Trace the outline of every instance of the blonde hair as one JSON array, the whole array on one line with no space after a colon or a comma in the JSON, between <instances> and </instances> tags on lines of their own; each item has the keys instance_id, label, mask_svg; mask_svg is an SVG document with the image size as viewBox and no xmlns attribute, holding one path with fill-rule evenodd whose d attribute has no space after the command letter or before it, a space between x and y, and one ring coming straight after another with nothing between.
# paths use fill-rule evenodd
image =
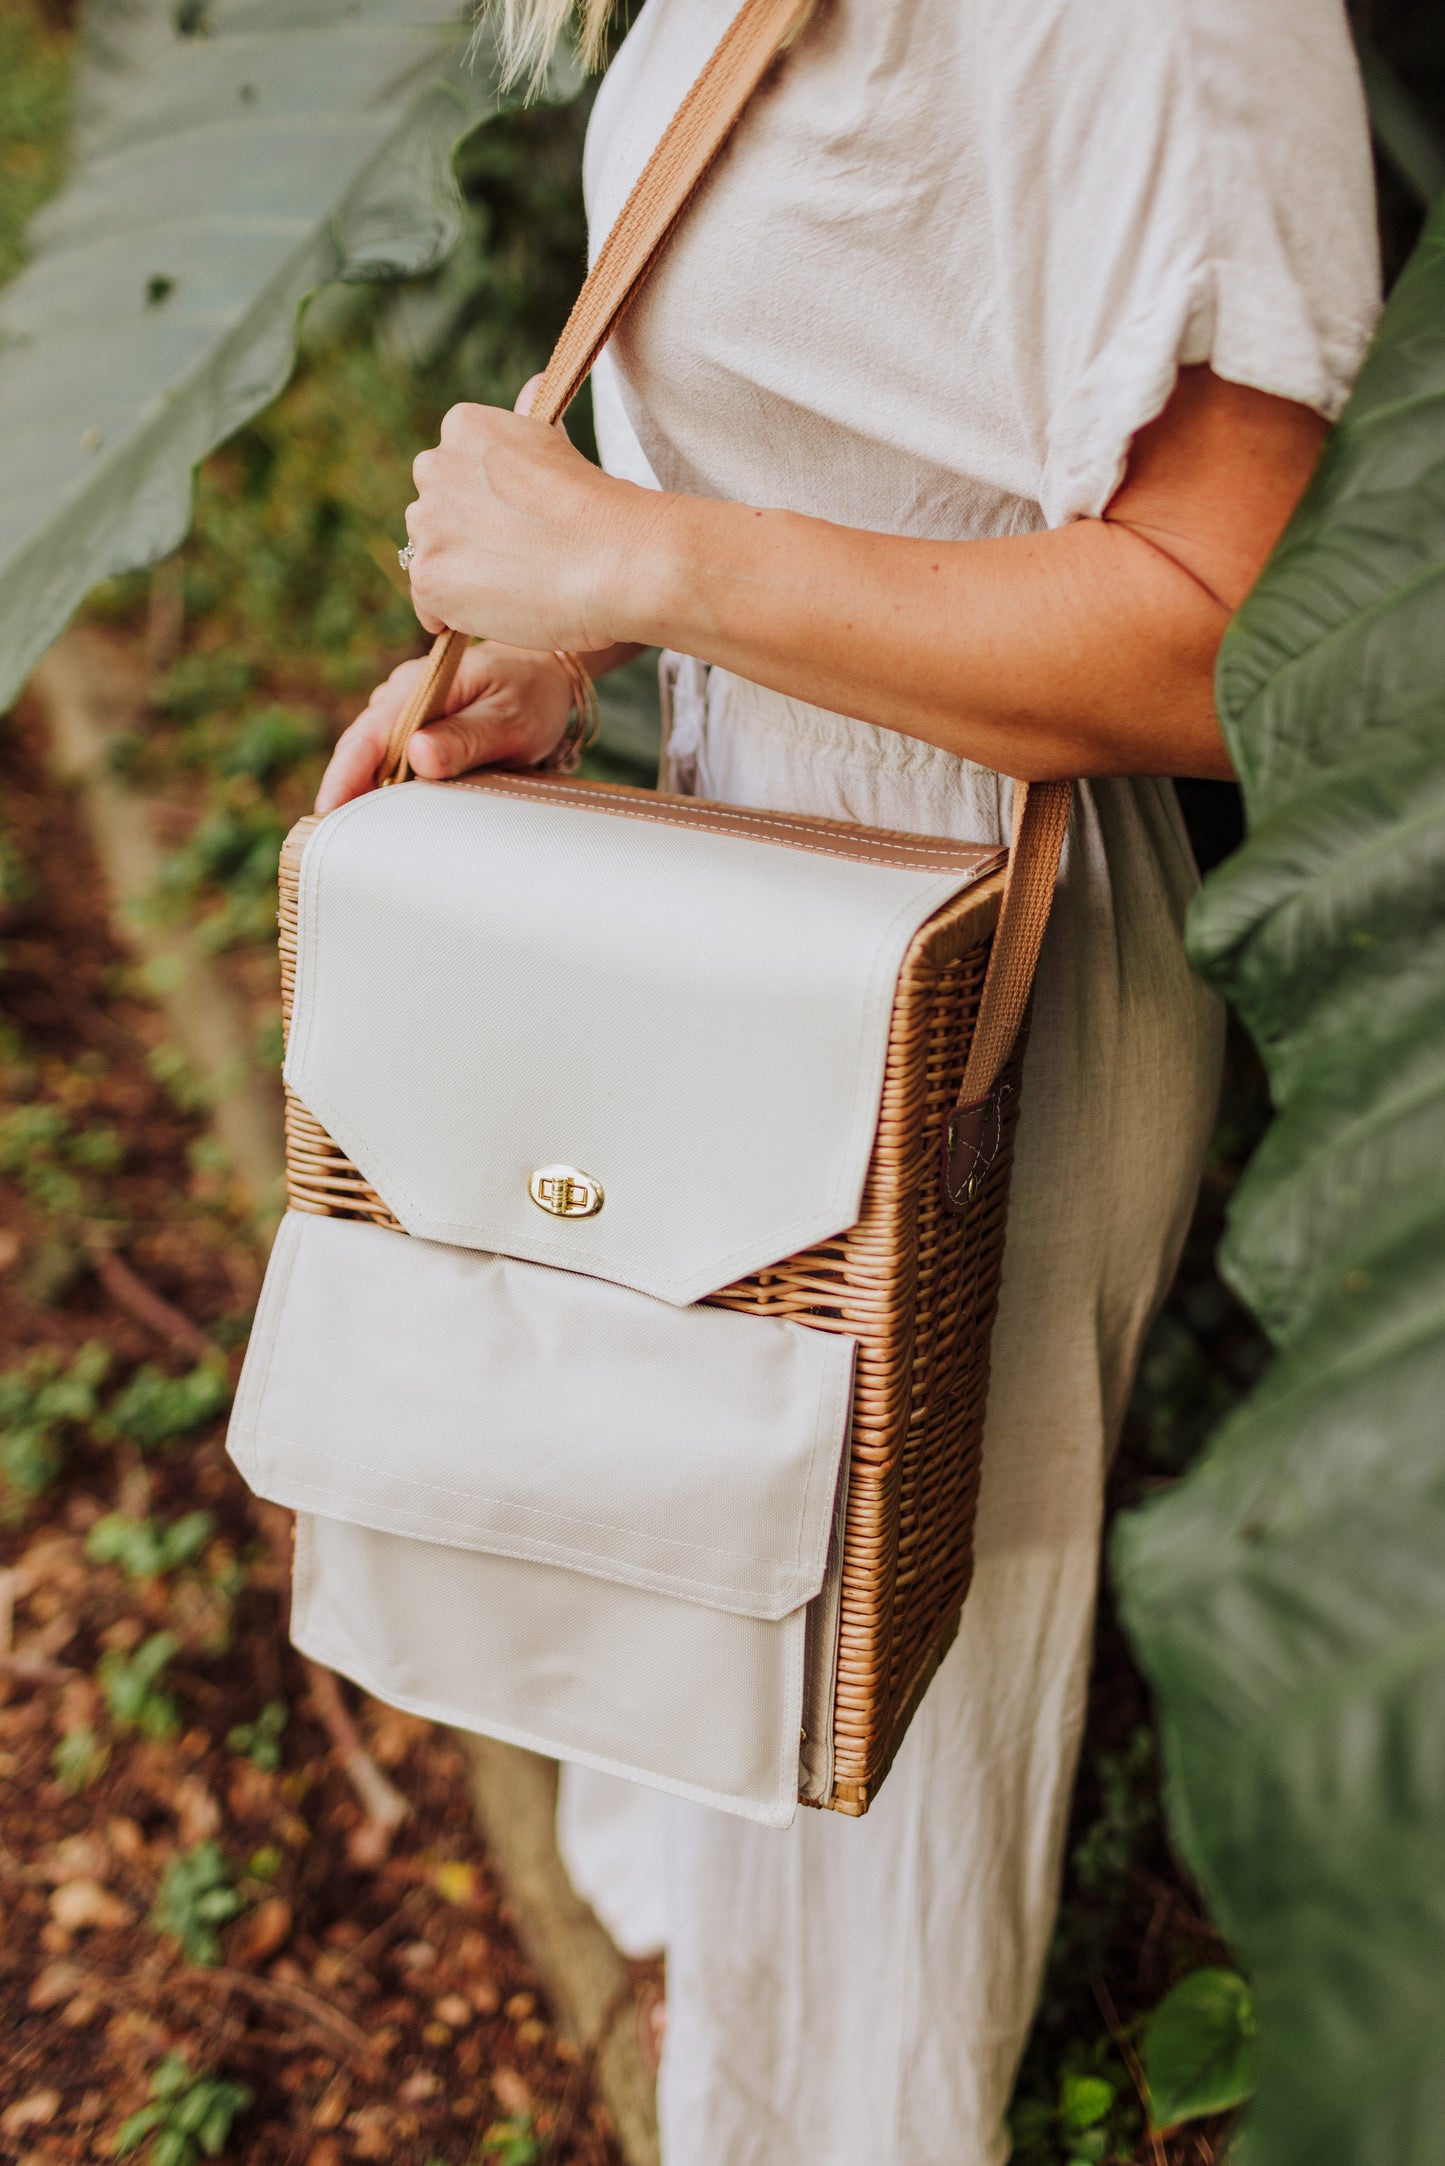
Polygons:
<instances>
[{"instance_id":1,"label":"blonde hair","mask_svg":"<svg viewBox=\"0 0 1445 2166\"><path fill-rule=\"evenodd\" d=\"M483 0L478 10L478 35L489 18L496 38L504 87L522 81L533 95L540 89L556 48L571 26L578 56L588 71L595 69L603 57L607 30L616 0ZM799 0L797 15L782 43L790 46L805 27L819 0Z\"/></svg>"},{"instance_id":2,"label":"blonde hair","mask_svg":"<svg viewBox=\"0 0 1445 2166\"><path fill-rule=\"evenodd\" d=\"M495 35L501 66L501 81L505 88L523 80L532 95L540 89L557 46L571 27L577 52L587 70L595 69L601 59L614 0L486 0L478 10L478 34L488 21Z\"/></svg>"}]
</instances>

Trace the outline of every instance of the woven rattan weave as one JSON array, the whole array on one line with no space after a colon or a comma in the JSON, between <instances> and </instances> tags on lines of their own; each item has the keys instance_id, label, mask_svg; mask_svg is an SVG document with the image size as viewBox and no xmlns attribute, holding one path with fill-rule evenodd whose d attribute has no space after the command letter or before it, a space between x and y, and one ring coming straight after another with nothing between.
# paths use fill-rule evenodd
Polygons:
<instances>
[{"instance_id":1,"label":"woven rattan weave","mask_svg":"<svg viewBox=\"0 0 1445 2166\"><path fill-rule=\"evenodd\" d=\"M861 1816L887 1772L914 1710L955 1633L970 1578L991 1327L999 1289L1017 1089L1006 1089L1003 1144L967 1213L950 1211L941 1198L938 1167L941 1130L959 1092L1003 885L996 872L955 898L921 928L904 962L894 1005L877 1135L859 1221L849 1231L729 1286L710 1298L719 1305L851 1335L858 1345L844 1554L835 1722L833 1810ZM369 1220L399 1230L395 1217L314 1117L288 1092L286 1115L288 1195L296 1210ZM284 1015L289 1028L294 985L300 862L314 819L303 819L287 838L280 869L280 943Z\"/></svg>"}]
</instances>

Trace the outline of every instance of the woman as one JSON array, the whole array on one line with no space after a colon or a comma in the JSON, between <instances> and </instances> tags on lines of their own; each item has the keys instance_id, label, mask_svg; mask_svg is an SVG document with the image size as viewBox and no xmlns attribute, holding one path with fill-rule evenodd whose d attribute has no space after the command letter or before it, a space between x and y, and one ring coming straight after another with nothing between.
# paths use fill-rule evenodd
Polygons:
<instances>
[{"instance_id":1,"label":"woman","mask_svg":"<svg viewBox=\"0 0 1445 2166\"><path fill-rule=\"evenodd\" d=\"M975 1579L959 1636L867 1821L804 1813L787 1835L569 1772L561 1828L573 1875L629 1948L666 1940L669 2008L659 2098L666 2166L994 2166L1008 2154L1004 2116L1049 1937L1087 1673L1103 1478L1142 1337L1172 1273L1212 1120L1220 1019L1186 968L1179 935L1195 872L1166 776L1229 774L1210 689L1220 635L1289 515L1365 347L1378 294L1366 130L1340 0L824 0L755 100L611 349L594 387L604 472L525 416L459 406L415 466L413 590L422 621L491 635L463 664L449 714L411 742L419 775L544 758L564 730L569 692L550 648L581 650L596 673L649 644L676 650L669 780L711 798L991 840L1007 834L1010 777L1082 776L1035 1001L992 1379ZM731 0L648 0L598 96L585 163L594 245L731 14ZM369 787L413 665L403 666L344 735L320 793L324 810ZM517 0L524 36L557 10Z\"/></svg>"}]
</instances>

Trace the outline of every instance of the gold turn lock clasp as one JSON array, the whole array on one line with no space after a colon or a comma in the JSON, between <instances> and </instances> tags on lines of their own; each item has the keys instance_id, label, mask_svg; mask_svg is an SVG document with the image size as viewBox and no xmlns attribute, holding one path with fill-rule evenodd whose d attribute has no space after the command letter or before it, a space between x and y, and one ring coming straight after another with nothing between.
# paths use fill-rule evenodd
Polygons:
<instances>
[{"instance_id":1,"label":"gold turn lock clasp","mask_svg":"<svg viewBox=\"0 0 1445 2166\"><path fill-rule=\"evenodd\" d=\"M600 1211L605 1199L602 1184L573 1166L549 1165L537 1169L530 1178L528 1192L533 1203L553 1216L572 1218L589 1217Z\"/></svg>"}]
</instances>

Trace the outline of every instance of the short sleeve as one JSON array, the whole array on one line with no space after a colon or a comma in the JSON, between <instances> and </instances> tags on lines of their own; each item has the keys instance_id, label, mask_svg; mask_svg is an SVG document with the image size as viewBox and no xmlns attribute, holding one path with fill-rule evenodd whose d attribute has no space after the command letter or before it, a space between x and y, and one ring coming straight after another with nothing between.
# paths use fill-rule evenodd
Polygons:
<instances>
[{"instance_id":1,"label":"short sleeve","mask_svg":"<svg viewBox=\"0 0 1445 2166\"><path fill-rule=\"evenodd\" d=\"M1207 362L1223 378L1302 403L1333 420L1344 403L1379 313L1379 283L1372 175L1364 101L1340 0L1024 0L997 11L988 126L1001 319L1025 426L1040 463L1039 500L1049 526L1102 512L1122 478L1132 436L1164 408L1180 365Z\"/></svg>"}]
</instances>

